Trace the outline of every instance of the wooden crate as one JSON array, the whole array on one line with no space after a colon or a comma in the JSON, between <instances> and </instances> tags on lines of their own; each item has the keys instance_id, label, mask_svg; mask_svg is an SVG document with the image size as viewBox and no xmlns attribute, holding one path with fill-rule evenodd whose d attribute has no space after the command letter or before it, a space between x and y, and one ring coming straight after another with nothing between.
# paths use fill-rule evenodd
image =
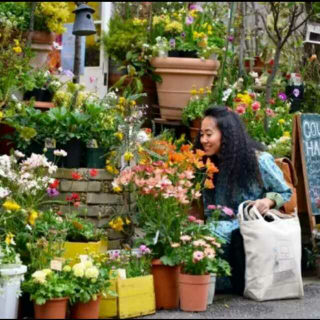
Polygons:
<instances>
[{"instance_id":1,"label":"wooden crate","mask_svg":"<svg viewBox=\"0 0 320 320\"><path fill-rule=\"evenodd\" d=\"M156 306L155 303L155 297L153 275L148 276L140 277L123 280L119 279L117 281L118 303L118 316L120 319L124 319L147 315L154 314Z\"/></svg>"},{"instance_id":2,"label":"wooden crate","mask_svg":"<svg viewBox=\"0 0 320 320\"><path fill-rule=\"evenodd\" d=\"M117 317L118 313L118 301L117 297L114 297L110 295L109 294L106 298L102 297L100 304L99 318L102 319ZM108 289L117 292L117 280L110 280L111 284L110 288Z\"/></svg>"},{"instance_id":3,"label":"wooden crate","mask_svg":"<svg viewBox=\"0 0 320 320\"><path fill-rule=\"evenodd\" d=\"M64 251L63 257L66 259L70 259L72 260L71 264L74 264L74 260L79 256L77 255L86 255L89 253L99 253L101 249L102 244L100 240L99 242L79 243L81 242L65 242L64 249L65 247L65 253Z\"/></svg>"}]
</instances>

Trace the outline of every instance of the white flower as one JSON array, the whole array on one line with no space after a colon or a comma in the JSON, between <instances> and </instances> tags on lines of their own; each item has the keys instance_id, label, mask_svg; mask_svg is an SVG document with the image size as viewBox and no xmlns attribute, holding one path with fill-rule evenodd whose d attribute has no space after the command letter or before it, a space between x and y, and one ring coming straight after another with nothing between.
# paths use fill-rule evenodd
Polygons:
<instances>
[{"instance_id":1,"label":"white flower","mask_svg":"<svg viewBox=\"0 0 320 320\"><path fill-rule=\"evenodd\" d=\"M148 135L145 131L141 130L137 135L137 141L140 143L144 143L150 140L149 136Z\"/></svg>"},{"instance_id":2,"label":"white flower","mask_svg":"<svg viewBox=\"0 0 320 320\"><path fill-rule=\"evenodd\" d=\"M54 153L54 155L61 157L66 157L67 156L67 152L63 150L55 150Z\"/></svg>"},{"instance_id":3,"label":"white flower","mask_svg":"<svg viewBox=\"0 0 320 320\"><path fill-rule=\"evenodd\" d=\"M46 278L47 274L43 271L36 271L36 272L32 274L32 278L35 280L33 281L37 283L44 284L46 282Z\"/></svg>"},{"instance_id":4,"label":"white flower","mask_svg":"<svg viewBox=\"0 0 320 320\"><path fill-rule=\"evenodd\" d=\"M223 102L227 101L229 97L232 92L232 89L230 88L228 89L223 92L223 96L222 101L225 101Z\"/></svg>"},{"instance_id":5,"label":"white flower","mask_svg":"<svg viewBox=\"0 0 320 320\"><path fill-rule=\"evenodd\" d=\"M88 268L85 272L85 277L89 279L97 279L99 275L99 271L97 267L92 267Z\"/></svg>"},{"instance_id":6,"label":"white flower","mask_svg":"<svg viewBox=\"0 0 320 320\"><path fill-rule=\"evenodd\" d=\"M248 74L253 78L255 78L255 79L259 77L259 74L253 71Z\"/></svg>"},{"instance_id":7,"label":"white flower","mask_svg":"<svg viewBox=\"0 0 320 320\"><path fill-rule=\"evenodd\" d=\"M11 193L9 189L0 187L0 199L2 199L6 197Z\"/></svg>"},{"instance_id":8,"label":"white flower","mask_svg":"<svg viewBox=\"0 0 320 320\"><path fill-rule=\"evenodd\" d=\"M19 158L24 158L25 156L23 153L17 150L14 152L14 155Z\"/></svg>"}]
</instances>

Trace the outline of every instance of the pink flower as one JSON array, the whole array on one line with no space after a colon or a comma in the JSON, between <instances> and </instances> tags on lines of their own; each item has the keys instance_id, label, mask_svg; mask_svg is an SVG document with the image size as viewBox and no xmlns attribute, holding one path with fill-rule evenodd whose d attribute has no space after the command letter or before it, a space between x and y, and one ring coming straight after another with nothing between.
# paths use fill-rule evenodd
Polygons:
<instances>
[{"instance_id":1,"label":"pink flower","mask_svg":"<svg viewBox=\"0 0 320 320\"><path fill-rule=\"evenodd\" d=\"M195 222L197 219L193 216L189 216L188 219L190 222Z\"/></svg>"},{"instance_id":2,"label":"pink flower","mask_svg":"<svg viewBox=\"0 0 320 320\"><path fill-rule=\"evenodd\" d=\"M260 102L256 101L252 104L252 109L253 111L257 111L260 110L261 106Z\"/></svg>"},{"instance_id":3,"label":"pink flower","mask_svg":"<svg viewBox=\"0 0 320 320\"><path fill-rule=\"evenodd\" d=\"M91 84L92 83L95 82L96 79L95 78L91 76L89 79Z\"/></svg>"},{"instance_id":4,"label":"pink flower","mask_svg":"<svg viewBox=\"0 0 320 320\"><path fill-rule=\"evenodd\" d=\"M222 211L229 216L232 217L234 214L233 210L227 207L223 207Z\"/></svg>"},{"instance_id":5,"label":"pink flower","mask_svg":"<svg viewBox=\"0 0 320 320\"><path fill-rule=\"evenodd\" d=\"M210 210L215 210L217 207L214 205L209 205L208 208Z\"/></svg>"},{"instance_id":6,"label":"pink flower","mask_svg":"<svg viewBox=\"0 0 320 320\"><path fill-rule=\"evenodd\" d=\"M236 108L236 112L241 115L245 113L246 112L246 108L242 105L241 105Z\"/></svg>"},{"instance_id":7,"label":"pink flower","mask_svg":"<svg viewBox=\"0 0 320 320\"><path fill-rule=\"evenodd\" d=\"M200 261L205 257L203 252L199 251L195 251L193 254L193 262L198 262Z\"/></svg>"},{"instance_id":8,"label":"pink flower","mask_svg":"<svg viewBox=\"0 0 320 320\"><path fill-rule=\"evenodd\" d=\"M196 223L200 225L204 225L204 221L202 220L196 220Z\"/></svg>"},{"instance_id":9,"label":"pink flower","mask_svg":"<svg viewBox=\"0 0 320 320\"><path fill-rule=\"evenodd\" d=\"M183 242L187 242L191 241L192 238L191 237L187 235L184 235L180 237L180 240Z\"/></svg>"},{"instance_id":10,"label":"pink flower","mask_svg":"<svg viewBox=\"0 0 320 320\"><path fill-rule=\"evenodd\" d=\"M214 259L215 257L215 250L211 248L206 248L204 251L204 255L210 259Z\"/></svg>"},{"instance_id":11,"label":"pink flower","mask_svg":"<svg viewBox=\"0 0 320 320\"><path fill-rule=\"evenodd\" d=\"M268 108L267 107L266 112L267 116L272 117L276 116L275 115L275 113L272 109Z\"/></svg>"}]
</instances>

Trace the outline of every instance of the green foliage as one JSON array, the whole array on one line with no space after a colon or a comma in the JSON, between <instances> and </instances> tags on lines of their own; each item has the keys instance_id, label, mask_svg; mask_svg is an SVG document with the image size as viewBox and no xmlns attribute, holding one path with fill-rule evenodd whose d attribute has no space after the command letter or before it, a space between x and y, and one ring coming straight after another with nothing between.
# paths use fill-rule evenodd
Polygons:
<instances>
[{"instance_id":1,"label":"green foliage","mask_svg":"<svg viewBox=\"0 0 320 320\"><path fill-rule=\"evenodd\" d=\"M53 299L58 298L70 297L73 293L75 289L72 281L68 272L63 272L53 271L49 269L43 269L35 272L29 280L24 282L22 286L23 291L30 293L31 300L33 300L36 304L41 305L45 304L49 300Z\"/></svg>"},{"instance_id":2,"label":"green foliage","mask_svg":"<svg viewBox=\"0 0 320 320\"><path fill-rule=\"evenodd\" d=\"M206 94L204 88L200 88L198 92L194 89L192 90L193 94L193 96L190 100L185 108L183 109L182 120L185 125L190 125L190 122L198 118L202 120L204 112L207 109L212 102L211 97L211 92L208 87Z\"/></svg>"}]
</instances>

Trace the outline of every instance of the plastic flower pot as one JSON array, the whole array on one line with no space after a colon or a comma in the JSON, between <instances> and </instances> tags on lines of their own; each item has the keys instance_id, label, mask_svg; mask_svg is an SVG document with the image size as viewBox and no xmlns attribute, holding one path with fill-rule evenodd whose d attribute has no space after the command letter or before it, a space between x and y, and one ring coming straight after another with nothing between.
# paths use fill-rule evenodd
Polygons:
<instances>
[{"instance_id":1,"label":"plastic flower pot","mask_svg":"<svg viewBox=\"0 0 320 320\"><path fill-rule=\"evenodd\" d=\"M210 274L206 275L189 275L180 273L179 277L180 299L180 310L188 312L202 312L206 311L207 307L208 297L210 282Z\"/></svg>"},{"instance_id":2,"label":"plastic flower pot","mask_svg":"<svg viewBox=\"0 0 320 320\"><path fill-rule=\"evenodd\" d=\"M152 261L152 272L154 279L155 292L156 300L156 309L177 309L179 306L179 280L180 266L171 267L163 265L163 263L158 259Z\"/></svg>"},{"instance_id":3,"label":"plastic flower pot","mask_svg":"<svg viewBox=\"0 0 320 320\"><path fill-rule=\"evenodd\" d=\"M22 266L18 265L0 265L0 273L2 277L0 287L1 292L0 293L0 319L17 319L18 315L19 296L20 290L20 285L23 280L24 275L27 271L27 267L23 265Z\"/></svg>"},{"instance_id":4,"label":"plastic flower pot","mask_svg":"<svg viewBox=\"0 0 320 320\"><path fill-rule=\"evenodd\" d=\"M105 168L106 164L106 150L101 148L87 148L86 151L86 167L89 168L93 168L100 169Z\"/></svg>"},{"instance_id":5,"label":"plastic flower pot","mask_svg":"<svg viewBox=\"0 0 320 320\"><path fill-rule=\"evenodd\" d=\"M214 297L215 293L216 281L216 274L210 274L210 283L208 295L208 302L207 300L208 305L211 305L213 302Z\"/></svg>"},{"instance_id":6,"label":"plastic flower pot","mask_svg":"<svg viewBox=\"0 0 320 320\"><path fill-rule=\"evenodd\" d=\"M66 168L80 168L82 163L82 159L84 150L84 145L82 141L78 139L75 138L70 140L64 145L62 147L67 153L67 158L66 156L63 160L63 166Z\"/></svg>"},{"instance_id":7,"label":"plastic flower pot","mask_svg":"<svg viewBox=\"0 0 320 320\"><path fill-rule=\"evenodd\" d=\"M74 319L99 319L100 302L101 298L99 295L96 300L92 300L86 303L77 303L73 306L71 308L71 318Z\"/></svg>"},{"instance_id":8,"label":"plastic flower pot","mask_svg":"<svg viewBox=\"0 0 320 320\"><path fill-rule=\"evenodd\" d=\"M68 303L69 297L64 297L66 298L60 298L49 300L46 303L42 305L38 305L34 302L35 318L38 319L65 319L67 310Z\"/></svg>"}]
</instances>

